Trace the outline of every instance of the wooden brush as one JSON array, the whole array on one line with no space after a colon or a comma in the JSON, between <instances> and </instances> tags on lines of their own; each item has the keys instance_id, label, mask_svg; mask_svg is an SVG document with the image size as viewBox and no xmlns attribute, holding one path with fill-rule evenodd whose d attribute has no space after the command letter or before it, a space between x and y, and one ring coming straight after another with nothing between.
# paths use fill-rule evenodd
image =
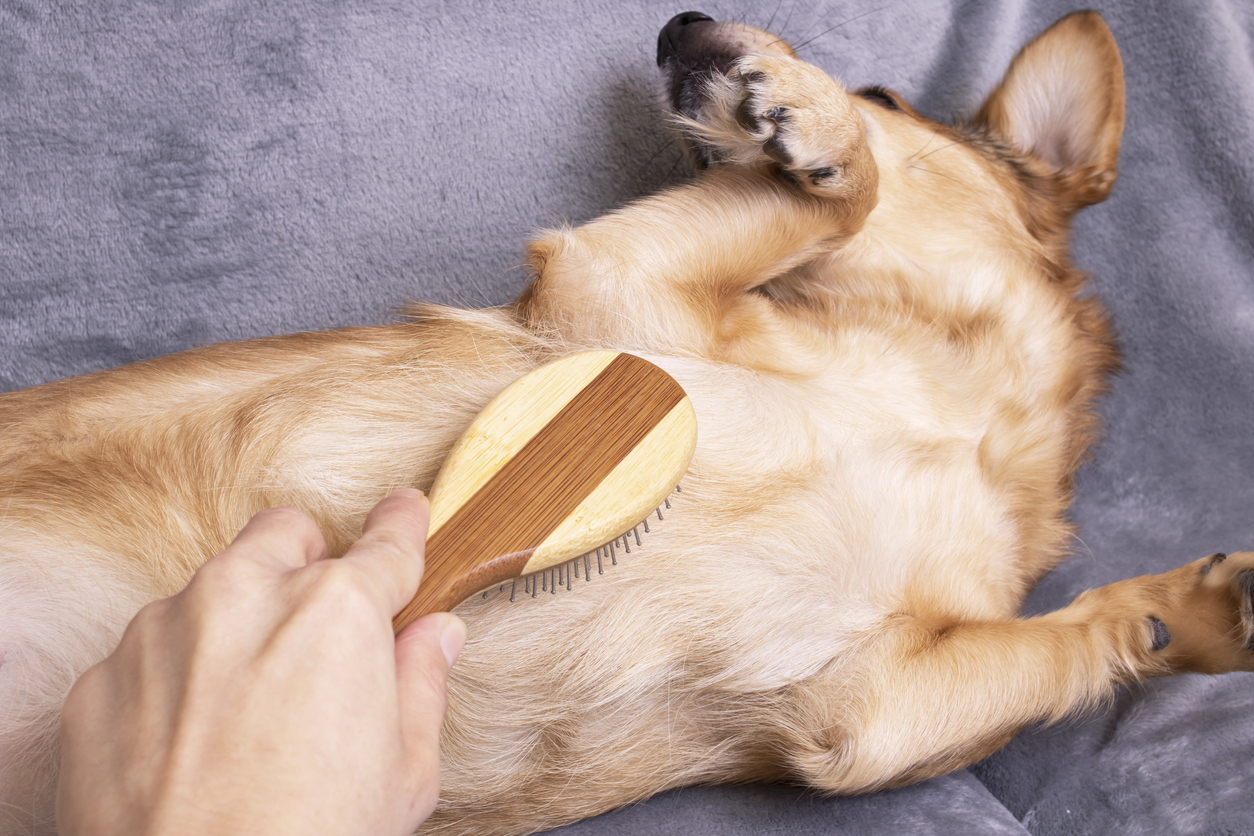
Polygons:
<instances>
[{"instance_id":1,"label":"wooden brush","mask_svg":"<svg viewBox=\"0 0 1254 836\"><path fill-rule=\"evenodd\" d=\"M418 593L393 621L396 632L424 614L450 610L478 591L578 558L630 531L667 498L686 470L696 445L696 422L692 405L681 387L662 369L636 356L611 350L577 353L535 369L504 389L476 418L449 454L429 493L431 517L426 548L425 571Z\"/></svg>"}]
</instances>

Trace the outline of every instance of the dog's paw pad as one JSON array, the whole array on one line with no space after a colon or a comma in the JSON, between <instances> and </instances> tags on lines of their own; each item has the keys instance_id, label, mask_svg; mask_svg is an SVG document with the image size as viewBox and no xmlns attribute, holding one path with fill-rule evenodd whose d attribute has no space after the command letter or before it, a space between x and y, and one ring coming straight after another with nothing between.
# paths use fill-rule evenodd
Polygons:
<instances>
[{"instance_id":1,"label":"dog's paw pad","mask_svg":"<svg viewBox=\"0 0 1254 836\"><path fill-rule=\"evenodd\" d=\"M737 123L761 154L778 165L785 178L812 191L824 193L836 186L855 145L862 141L859 119L847 96L833 80L819 69L794 59L752 54L740 59L728 79L738 87L740 100L735 110Z\"/></svg>"},{"instance_id":2,"label":"dog's paw pad","mask_svg":"<svg viewBox=\"0 0 1254 836\"><path fill-rule=\"evenodd\" d=\"M1164 622L1156 617L1150 616L1149 620L1151 628L1152 637L1151 642L1151 650L1156 652L1164 649L1171 643L1171 635L1169 630Z\"/></svg>"},{"instance_id":3,"label":"dog's paw pad","mask_svg":"<svg viewBox=\"0 0 1254 836\"><path fill-rule=\"evenodd\" d=\"M1250 655L1254 650L1254 552L1236 552L1230 554L1216 553L1181 568L1179 578L1186 582L1179 587L1174 613L1160 610L1157 614L1173 625L1176 641L1168 654L1175 654L1183 636L1181 652L1190 647L1189 654L1203 663L1190 669L1208 672L1254 669L1254 659Z\"/></svg>"}]
</instances>

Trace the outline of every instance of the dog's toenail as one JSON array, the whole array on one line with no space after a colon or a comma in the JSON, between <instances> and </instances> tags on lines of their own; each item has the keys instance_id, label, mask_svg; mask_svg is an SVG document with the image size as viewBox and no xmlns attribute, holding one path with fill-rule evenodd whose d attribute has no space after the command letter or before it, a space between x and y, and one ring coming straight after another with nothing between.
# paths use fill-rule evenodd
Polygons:
<instances>
[{"instance_id":1,"label":"dog's toenail","mask_svg":"<svg viewBox=\"0 0 1254 836\"><path fill-rule=\"evenodd\" d=\"M1209 556L1210 562L1204 565L1200 568L1200 575L1204 577L1209 574L1212 567L1224 561L1227 556L1225 553L1215 553Z\"/></svg>"},{"instance_id":2,"label":"dog's toenail","mask_svg":"<svg viewBox=\"0 0 1254 836\"><path fill-rule=\"evenodd\" d=\"M1171 640L1171 634L1165 623L1156 617L1150 616L1150 621L1153 633L1151 651L1159 651L1167 647Z\"/></svg>"},{"instance_id":3,"label":"dog's toenail","mask_svg":"<svg viewBox=\"0 0 1254 836\"><path fill-rule=\"evenodd\" d=\"M763 114L767 118L777 122L788 120L788 108L782 106L778 106L770 109Z\"/></svg>"}]
</instances>

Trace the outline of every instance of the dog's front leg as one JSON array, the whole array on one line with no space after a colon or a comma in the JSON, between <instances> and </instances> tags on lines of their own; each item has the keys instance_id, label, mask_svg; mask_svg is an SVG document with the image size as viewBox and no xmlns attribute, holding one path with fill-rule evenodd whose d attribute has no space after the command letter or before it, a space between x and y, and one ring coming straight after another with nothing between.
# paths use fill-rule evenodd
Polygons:
<instances>
[{"instance_id":1,"label":"dog's front leg","mask_svg":"<svg viewBox=\"0 0 1254 836\"><path fill-rule=\"evenodd\" d=\"M576 344L606 344L651 351L681 349L724 360L740 336L780 327L776 316L765 296L748 292L775 277L832 250L859 228L867 212L838 199L817 198L769 172L726 168L705 174L696 182L639 202L576 229L549 232L530 245L529 257L536 279L517 305L521 317L541 330L554 329Z\"/></svg>"},{"instance_id":2,"label":"dog's front leg","mask_svg":"<svg viewBox=\"0 0 1254 836\"><path fill-rule=\"evenodd\" d=\"M791 752L790 772L807 782L839 793L855 792L910 783L968 765L991 753L1027 724L1058 719L1099 702L1120 682L1183 672L1217 673L1254 668L1254 553L1210 556L1163 574L1129 579L1085 592L1066 608L1039 617L1000 621L952 621L901 614L890 619L859 664L835 666L797 689L782 750Z\"/></svg>"},{"instance_id":3,"label":"dog's front leg","mask_svg":"<svg viewBox=\"0 0 1254 836\"><path fill-rule=\"evenodd\" d=\"M640 201L579 228L550 232L531 244L530 257L536 280L520 300L518 311L528 323L557 331L574 342L658 351L678 349L755 367L764 364L762 336L783 336L789 326L764 295L748 291L839 246L858 231L876 202L878 175L861 120L844 91L821 71L795 60L752 55L740 61L734 74L715 83L702 122L689 120L726 163L700 176L695 182Z\"/></svg>"}]
</instances>

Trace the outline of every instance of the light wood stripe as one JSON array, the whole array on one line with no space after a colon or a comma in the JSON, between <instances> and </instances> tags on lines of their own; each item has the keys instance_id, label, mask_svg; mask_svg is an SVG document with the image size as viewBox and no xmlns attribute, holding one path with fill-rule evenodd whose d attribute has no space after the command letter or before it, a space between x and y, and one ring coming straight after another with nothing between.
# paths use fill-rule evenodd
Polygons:
<instances>
[{"instance_id":1,"label":"light wood stripe","mask_svg":"<svg viewBox=\"0 0 1254 836\"><path fill-rule=\"evenodd\" d=\"M668 489L680 482L695 449L696 435L689 430L696 425L695 413L689 399L685 396L654 427L534 551L520 574L527 574L545 569L590 551L616 538L635 525L657 505L656 501L643 508L622 508L624 498L653 493L651 486L661 484Z\"/></svg>"},{"instance_id":2,"label":"light wood stripe","mask_svg":"<svg viewBox=\"0 0 1254 836\"><path fill-rule=\"evenodd\" d=\"M450 608L500 575L503 579L519 574L536 548L543 543L686 396L675 381L648 362L628 354L618 354L464 502L427 538L427 566L419 593L393 622L398 630L418 615Z\"/></svg>"},{"instance_id":3,"label":"light wood stripe","mask_svg":"<svg viewBox=\"0 0 1254 836\"><path fill-rule=\"evenodd\" d=\"M429 492L432 504L429 537L433 534L510 459L610 364L619 353L612 351L587 351L566 357L538 368L506 387L470 425L442 468Z\"/></svg>"}]
</instances>

